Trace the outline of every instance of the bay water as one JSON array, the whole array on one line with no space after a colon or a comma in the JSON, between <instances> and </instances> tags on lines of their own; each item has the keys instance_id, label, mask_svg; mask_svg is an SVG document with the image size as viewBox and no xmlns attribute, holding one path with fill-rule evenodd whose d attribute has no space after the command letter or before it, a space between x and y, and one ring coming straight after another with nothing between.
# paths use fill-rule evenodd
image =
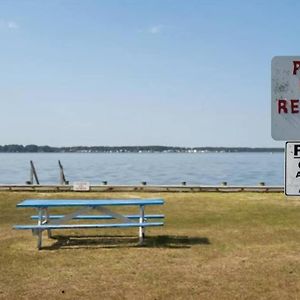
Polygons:
<instances>
[{"instance_id":1,"label":"bay water","mask_svg":"<svg viewBox=\"0 0 300 300\"><path fill-rule=\"evenodd\" d=\"M150 184L180 184L184 181L188 184L205 185L217 185L225 181L230 185L258 185L261 181L268 185L283 185L284 159L284 153L0 153L0 184L23 184L29 179L30 169L30 160L33 160L41 184L59 184L59 173L58 160L60 160L64 168L66 178L71 183L77 181L87 181L93 184L102 184L102 181L106 181L110 184L140 184L143 180Z\"/></svg>"}]
</instances>

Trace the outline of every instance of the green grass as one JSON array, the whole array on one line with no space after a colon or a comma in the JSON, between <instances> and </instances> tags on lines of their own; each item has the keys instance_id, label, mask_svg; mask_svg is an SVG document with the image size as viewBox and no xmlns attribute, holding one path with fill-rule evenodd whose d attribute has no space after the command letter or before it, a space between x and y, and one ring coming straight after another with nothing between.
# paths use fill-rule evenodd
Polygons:
<instances>
[{"instance_id":1,"label":"green grass","mask_svg":"<svg viewBox=\"0 0 300 300\"><path fill-rule=\"evenodd\" d=\"M281 194L277 193L103 193L23 193L1 192L0 200L0 299L76 299L80 298L91 299L300 299L300 201L288 200ZM12 224L29 224L29 216L35 210L16 208L15 204L26 198L84 198L124 197L162 197L167 201L163 207L149 207L146 212L165 213L165 227L147 229L146 247L137 247L137 229L121 229L54 231L55 239L47 239L45 234L43 241L45 248L41 251L36 251L36 238L32 236L30 231L20 231L12 230Z\"/></svg>"}]
</instances>

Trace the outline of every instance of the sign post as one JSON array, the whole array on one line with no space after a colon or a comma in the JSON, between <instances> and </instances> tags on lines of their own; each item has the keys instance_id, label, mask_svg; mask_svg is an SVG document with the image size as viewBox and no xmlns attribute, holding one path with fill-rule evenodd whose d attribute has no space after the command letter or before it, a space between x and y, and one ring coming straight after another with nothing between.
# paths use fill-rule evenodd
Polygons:
<instances>
[{"instance_id":1,"label":"sign post","mask_svg":"<svg viewBox=\"0 0 300 300\"><path fill-rule=\"evenodd\" d=\"M271 86L272 91L271 102L271 134L274 140L293 141L295 142L286 142L285 153L285 194L289 196L300 196L300 56L276 56L272 59L271 68L271 75L272 79Z\"/></svg>"}]
</instances>

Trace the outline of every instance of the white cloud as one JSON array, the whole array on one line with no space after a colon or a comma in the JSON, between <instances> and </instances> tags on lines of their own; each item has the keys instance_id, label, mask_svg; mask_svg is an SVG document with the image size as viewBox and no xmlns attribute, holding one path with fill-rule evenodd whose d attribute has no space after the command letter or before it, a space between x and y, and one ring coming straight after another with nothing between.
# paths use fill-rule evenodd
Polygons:
<instances>
[{"instance_id":1,"label":"white cloud","mask_svg":"<svg viewBox=\"0 0 300 300\"><path fill-rule=\"evenodd\" d=\"M16 30L20 27L19 26L15 21L11 20L6 20L0 19L0 29Z\"/></svg>"},{"instance_id":2,"label":"white cloud","mask_svg":"<svg viewBox=\"0 0 300 300\"><path fill-rule=\"evenodd\" d=\"M16 22L12 21L8 21L6 24L9 29L18 29L19 27L19 26Z\"/></svg>"},{"instance_id":3,"label":"white cloud","mask_svg":"<svg viewBox=\"0 0 300 300\"><path fill-rule=\"evenodd\" d=\"M163 26L161 25L153 25L155 26L150 26L152 27L148 28L148 33L155 34L161 33L161 32L163 28Z\"/></svg>"}]
</instances>

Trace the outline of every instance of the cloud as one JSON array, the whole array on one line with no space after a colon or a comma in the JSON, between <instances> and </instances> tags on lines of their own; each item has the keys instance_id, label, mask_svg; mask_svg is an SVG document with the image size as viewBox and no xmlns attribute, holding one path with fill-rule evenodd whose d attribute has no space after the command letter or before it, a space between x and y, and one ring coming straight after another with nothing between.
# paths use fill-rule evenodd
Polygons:
<instances>
[{"instance_id":1,"label":"cloud","mask_svg":"<svg viewBox=\"0 0 300 300\"><path fill-rule=\"evenodd\" d=\"M16 30L20 27L19 26L15 21L11 20L1 20L0 18L0 29Z\"/></svg>"},{"instance_id":2,"label":"cloud","mask_svg":"<svg viewBox=\"0 0 300 300\"><path fill-rule=\"evenodd\" d=\"M18 29L19 27L19 26L16 22L12 21L8 21L7 23L6 21L7 28L12 29Z\"/></svg>"},{"instance_id":3,"label":"cloud","mask_svg":"<svg viewBox=\"0 0 300 300\"><path fill-rule=\"evenodd\" d=\"M147 31L148 33L153 34L158 34L162 32L163 26L161 25L155 25L150 27L149 27Z\"/></svg>"}]
</instances>

